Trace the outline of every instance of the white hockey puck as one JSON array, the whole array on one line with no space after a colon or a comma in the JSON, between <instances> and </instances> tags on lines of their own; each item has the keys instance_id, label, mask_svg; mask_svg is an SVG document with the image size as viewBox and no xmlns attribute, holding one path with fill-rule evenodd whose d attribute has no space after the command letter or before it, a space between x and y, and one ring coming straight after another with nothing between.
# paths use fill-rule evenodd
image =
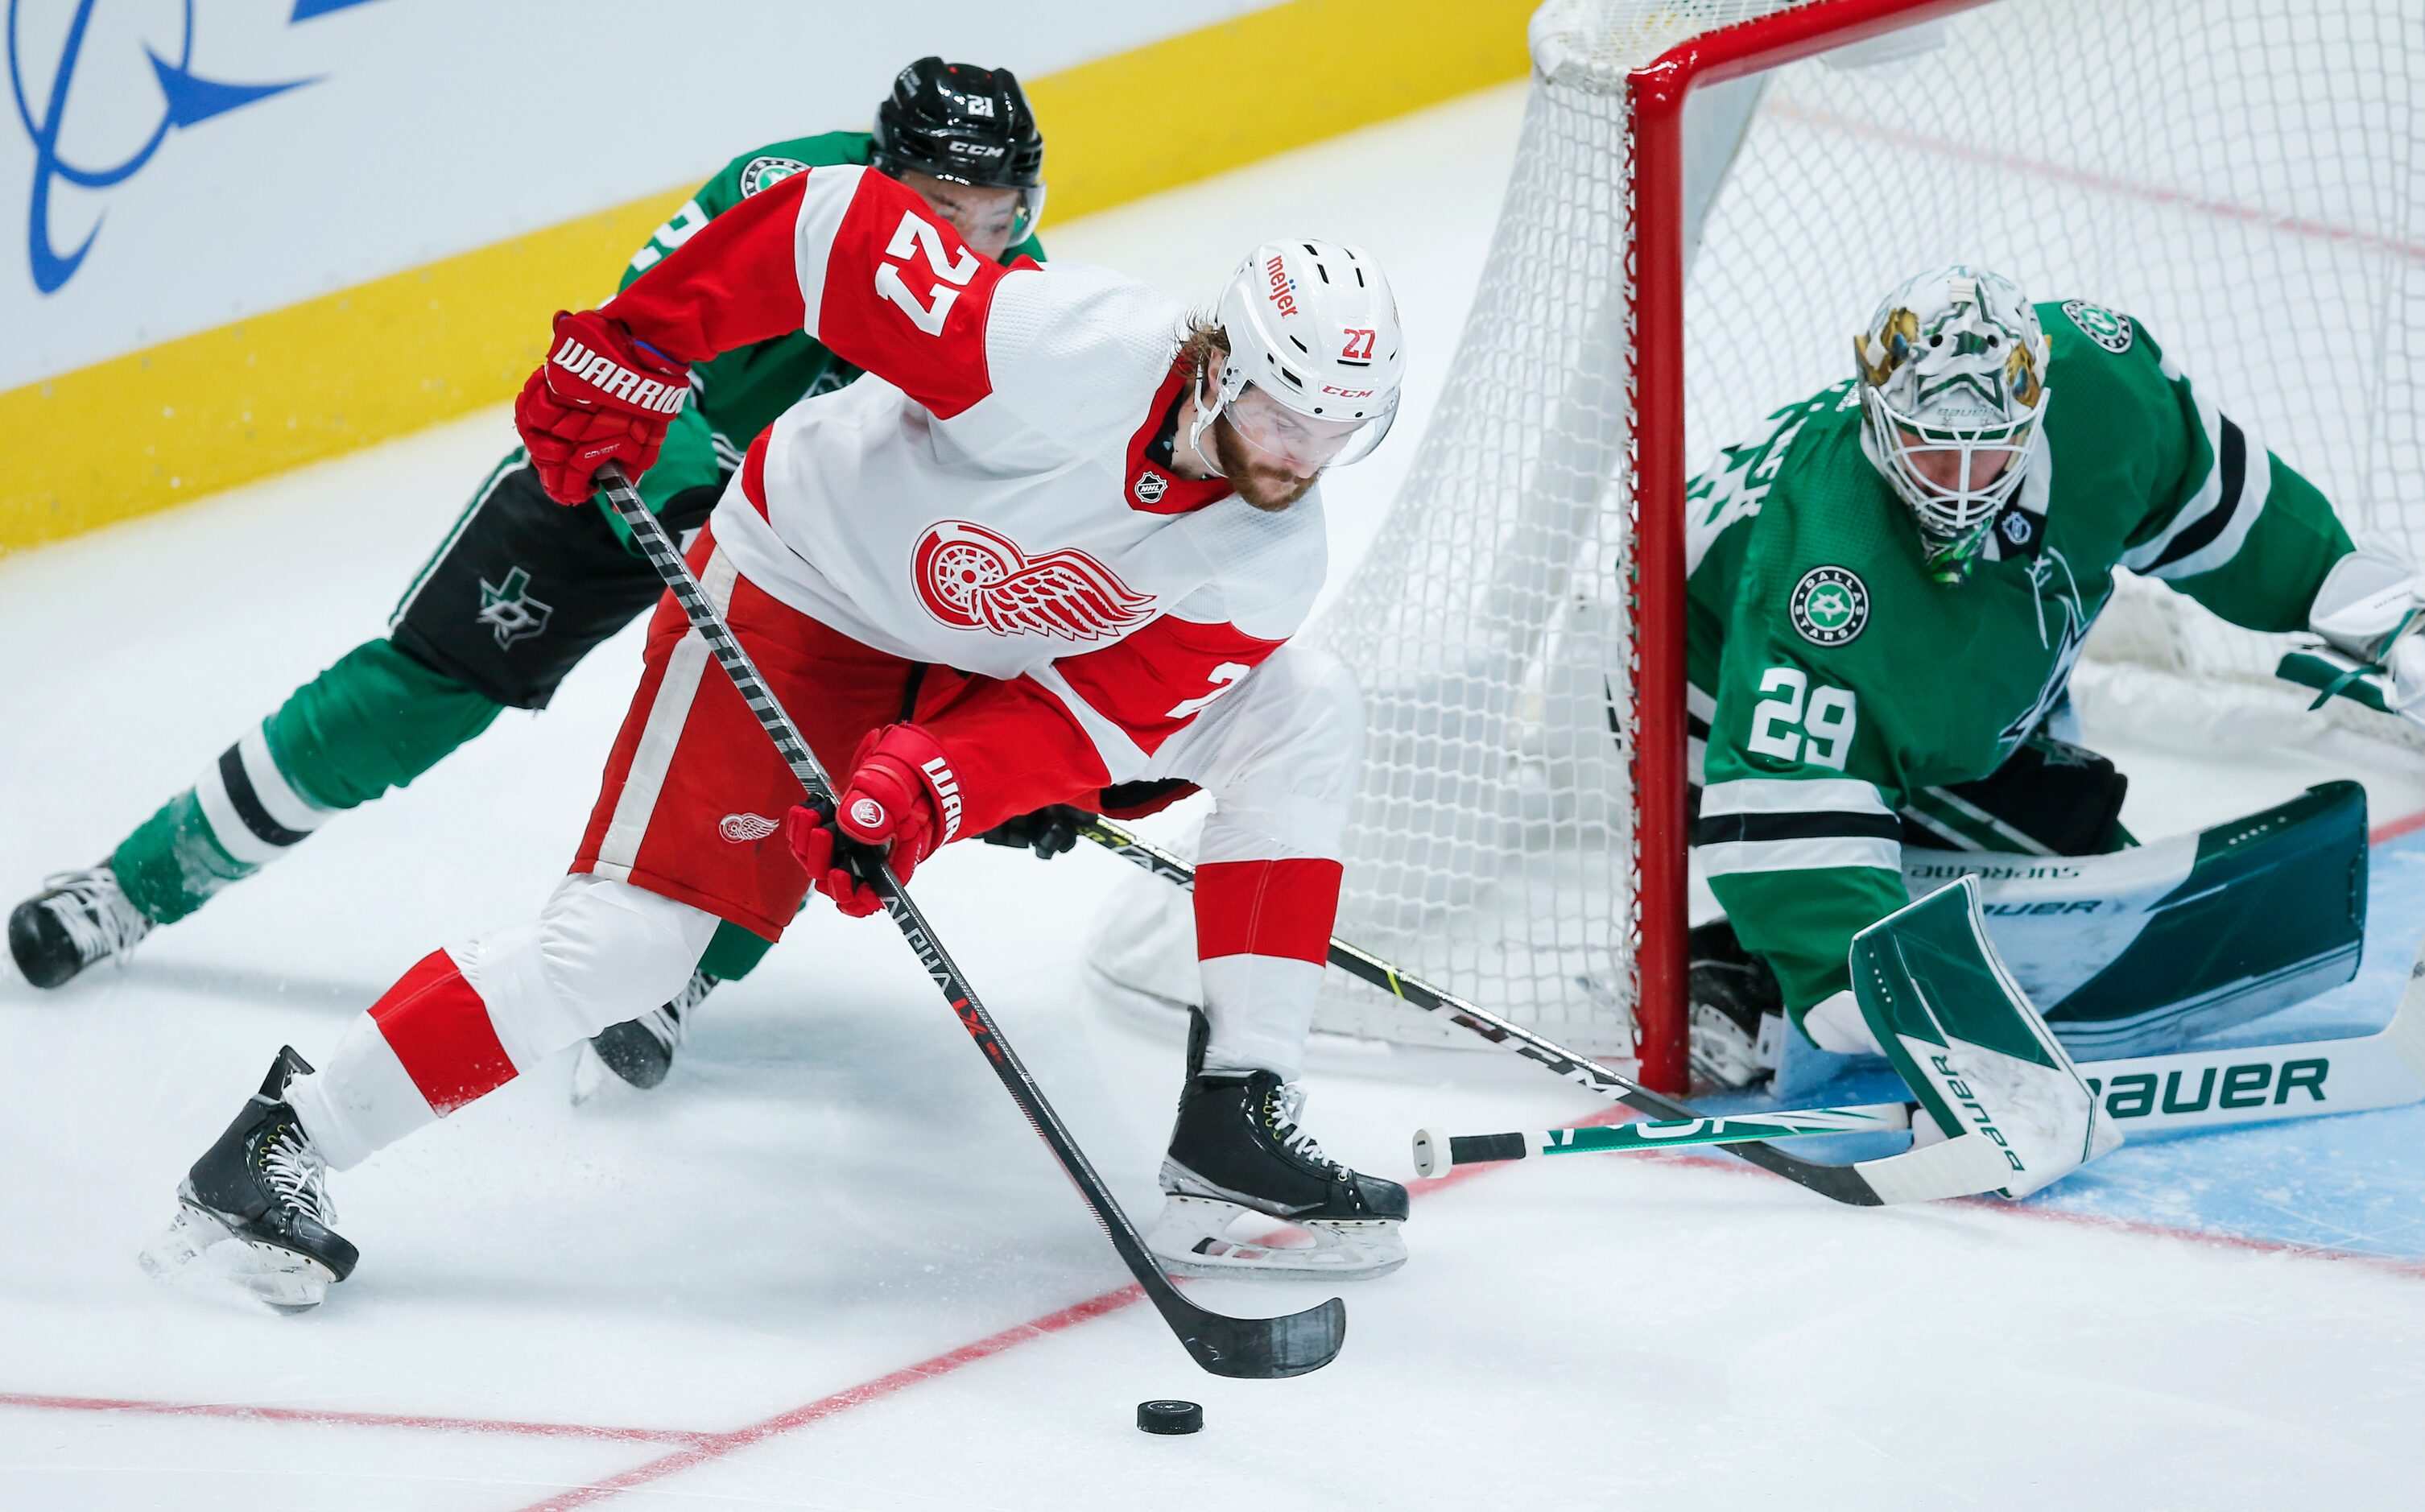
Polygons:
<instances>
[{"instance_id":1,"label":"white hockey puck","mask_svg":"<svg viewBox=\"0 0 2425 1512\"><path fill-rule=\"evenodd\" d=\"M1139 1404L1136 1410L1136 1425L1141 1431L1161 1435L1180 1435L1196 1433L1203 1425L1203 1409L1197 1403L1177 1400L1148 1400Z\"/></svg>"}]
</instances>

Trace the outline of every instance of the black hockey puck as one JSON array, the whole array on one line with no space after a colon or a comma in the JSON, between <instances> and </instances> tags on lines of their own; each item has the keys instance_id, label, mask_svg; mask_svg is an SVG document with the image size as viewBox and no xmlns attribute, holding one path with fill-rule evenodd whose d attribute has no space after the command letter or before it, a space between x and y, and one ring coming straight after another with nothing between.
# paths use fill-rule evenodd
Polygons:
<instances>
[{"instance_id":1,"label":"black hockey puck","mask_svg":"<svg viewBox=\"0 0 2425 1512\"><path fill-rule=\"evenodd\" d=\"M1197 1403L1176 1400L1150 1400L1138 1404L1135 1425L1142 1431L1162 1435L1180 1435L1196 1433L1203 1425L1203 1410Z\"/></svg>"}]
</instances>

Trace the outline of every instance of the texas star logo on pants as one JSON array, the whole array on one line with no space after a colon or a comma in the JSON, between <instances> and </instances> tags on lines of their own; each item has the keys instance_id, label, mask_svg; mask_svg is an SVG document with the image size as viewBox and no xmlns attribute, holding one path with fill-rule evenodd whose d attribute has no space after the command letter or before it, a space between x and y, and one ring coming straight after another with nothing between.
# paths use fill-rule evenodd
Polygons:
<instances>
[{"instance_id":1,"label":"texas star logo on pants","mask_svg":"<svg viewBox=\"0 0 2425 1512\"><path fill-rule=\"evenodd\" d=\"M503 585L492 585L484 578L480 580L481 603L475 620L493 629L498 645L503 649L543 633L552 615L552 605L529 596L527 589L532 574L517 565L509 571Z\"/></svg>"},{"instance_id":2,"label":"texas star logo on pants","mask_svg":"<svg viewBox=\"0 0 2425 1512\"><path fill-rule=\"evenodd\" d=\"M1856 637L1865 626L1871 611L1865 583L1850 570L1834 566L1820 566L1809 571L1797 583L1788 606L1794 630L1811 643L1825 647L1841 646Z\"/></svg>"},{"instance_id":3,"label":"texas star logo on pants","mask_svg":"<svg viewBox=\"0 0 2425 1512\"><path fill-rule=\"evenodd\" d=\"M943 521L927 529L913 551L912 577L923 605L939 622L957 629L982 629L1000 635L1038 635L1075 642L1115 638L1148 619L1153 597L1134 592L1112 570L1084 551L1067 547L1030 557L1008 537L967 521Z\"/></svg>"}]
</instances>

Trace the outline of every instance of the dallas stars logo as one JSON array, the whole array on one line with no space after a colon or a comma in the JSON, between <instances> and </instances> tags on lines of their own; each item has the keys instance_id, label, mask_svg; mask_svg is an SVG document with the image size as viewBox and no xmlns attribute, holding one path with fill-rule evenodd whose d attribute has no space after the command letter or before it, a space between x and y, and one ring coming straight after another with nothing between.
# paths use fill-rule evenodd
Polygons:
<instances>
[{"instance_id":1,"label":"dallas stars logo","mask_svg":"<svg viewBox=\"0 0 2425 1512\"><path fill-rule=\"evenodd\" d=\"M807 169L808 165L796 159L775 155L763 155L752 159L744 169L739 180L740 192L745 199L789 177Z\"/></svg>"},{"instance_id":2,"label":"dallas stars logo","mask_svg":"<svg viewBox=\"0 0 2425 1512\"><path fill-rule=\"evenodd\" d=\"M551 605L527 595L530 573L517 565L508 571L503 586L490 584L484 577L480 582L481 606L476 617L477 621L493 629L499 647L509 648L518 641L543 634L553 611Z\"/></svg>"},{"instance_id":3,"label":"dallas stars logo","mask_svg":"<svg viewBox=\"0 0 2425 1512\"><path fill-rule=\"evenodd\" d=\"M2117 355L2127 352L2132 344L2134 329L2126 317L2082 300L2075 299L2062 303L2062 311L2081 331L2105 349Z\"/></svg>"},{"instance_id":4,"label":"dallas stars logo","mask_svg":"<svg viewBox=\"0 0 2425 1512\"><path fill-rule=\"evenodd\" d=\"M1815 645L1830 647L1844 645L1857 636L1866 625L1870 612L1870 600L1863 581L1849 570L1834 566L1821 566L1806 573L1796 585L1789 604L1791 621L1798 634Z\"/></svg>"}]
</instances>

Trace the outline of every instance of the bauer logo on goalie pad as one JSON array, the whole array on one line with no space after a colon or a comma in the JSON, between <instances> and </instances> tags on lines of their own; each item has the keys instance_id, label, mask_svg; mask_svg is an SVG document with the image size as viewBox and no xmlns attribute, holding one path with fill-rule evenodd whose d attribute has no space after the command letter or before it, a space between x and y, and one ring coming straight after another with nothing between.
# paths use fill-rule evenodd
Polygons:
<instances>
[{"instance_id":1,"label":"bauer logo on goalie pad","mask_svg":"<svg viewBox=\"0 0 2425 1512\"><path fill-rule=\"evenodd\" d=\"M1066 548L1029 558L1011 539L966 521L944 521L927 529L913 551L912 575L923 604L939 622L957 629L981 629L1004 636L1034 634L1078 642L1115 638L1147 621L1154 599L1132 591L1114 571L1083 551Z\"/></svg>"},{"instance_id":2,"label":"bauer logo on goalie pad","mask_svg":"<svg viewBox=\"0 0 2425 1512\"><path fill-rule=\"evenodd\" d=\"M2105 349L2117 355L2127 352L2133 343L2133 329L2128 317L2082 300L2065 300L2061 307L2064 314L2081 331Z\"/></svg>"},{"instance_id":3,"label":"bauer logo on goalie pad","mask_svg":"<svg viewBox=\"0 0 2425 1512\"><path fill-rule=\"evenodd\" d=\"M735 844L746 844L763 839L780 828L779 821L750 812L740 812L725 815L718 824L719 832L726 841Z\"/></svg>"},{"instance_id":4,"label":"bauer logo on goalie pad","mask_svg":"<svg viewBox=\"0 0 2425 1512\"><path fill-rule=\"evenodd\" d=\"M1863 631L1870 614L1870 602L1864 582L1850 570L1834 566L1813 568L1799 580L1790 599L1790 618L1797 633L1815 645L1834 648L1850 642Z\"/></svg>"}]
</instances>

